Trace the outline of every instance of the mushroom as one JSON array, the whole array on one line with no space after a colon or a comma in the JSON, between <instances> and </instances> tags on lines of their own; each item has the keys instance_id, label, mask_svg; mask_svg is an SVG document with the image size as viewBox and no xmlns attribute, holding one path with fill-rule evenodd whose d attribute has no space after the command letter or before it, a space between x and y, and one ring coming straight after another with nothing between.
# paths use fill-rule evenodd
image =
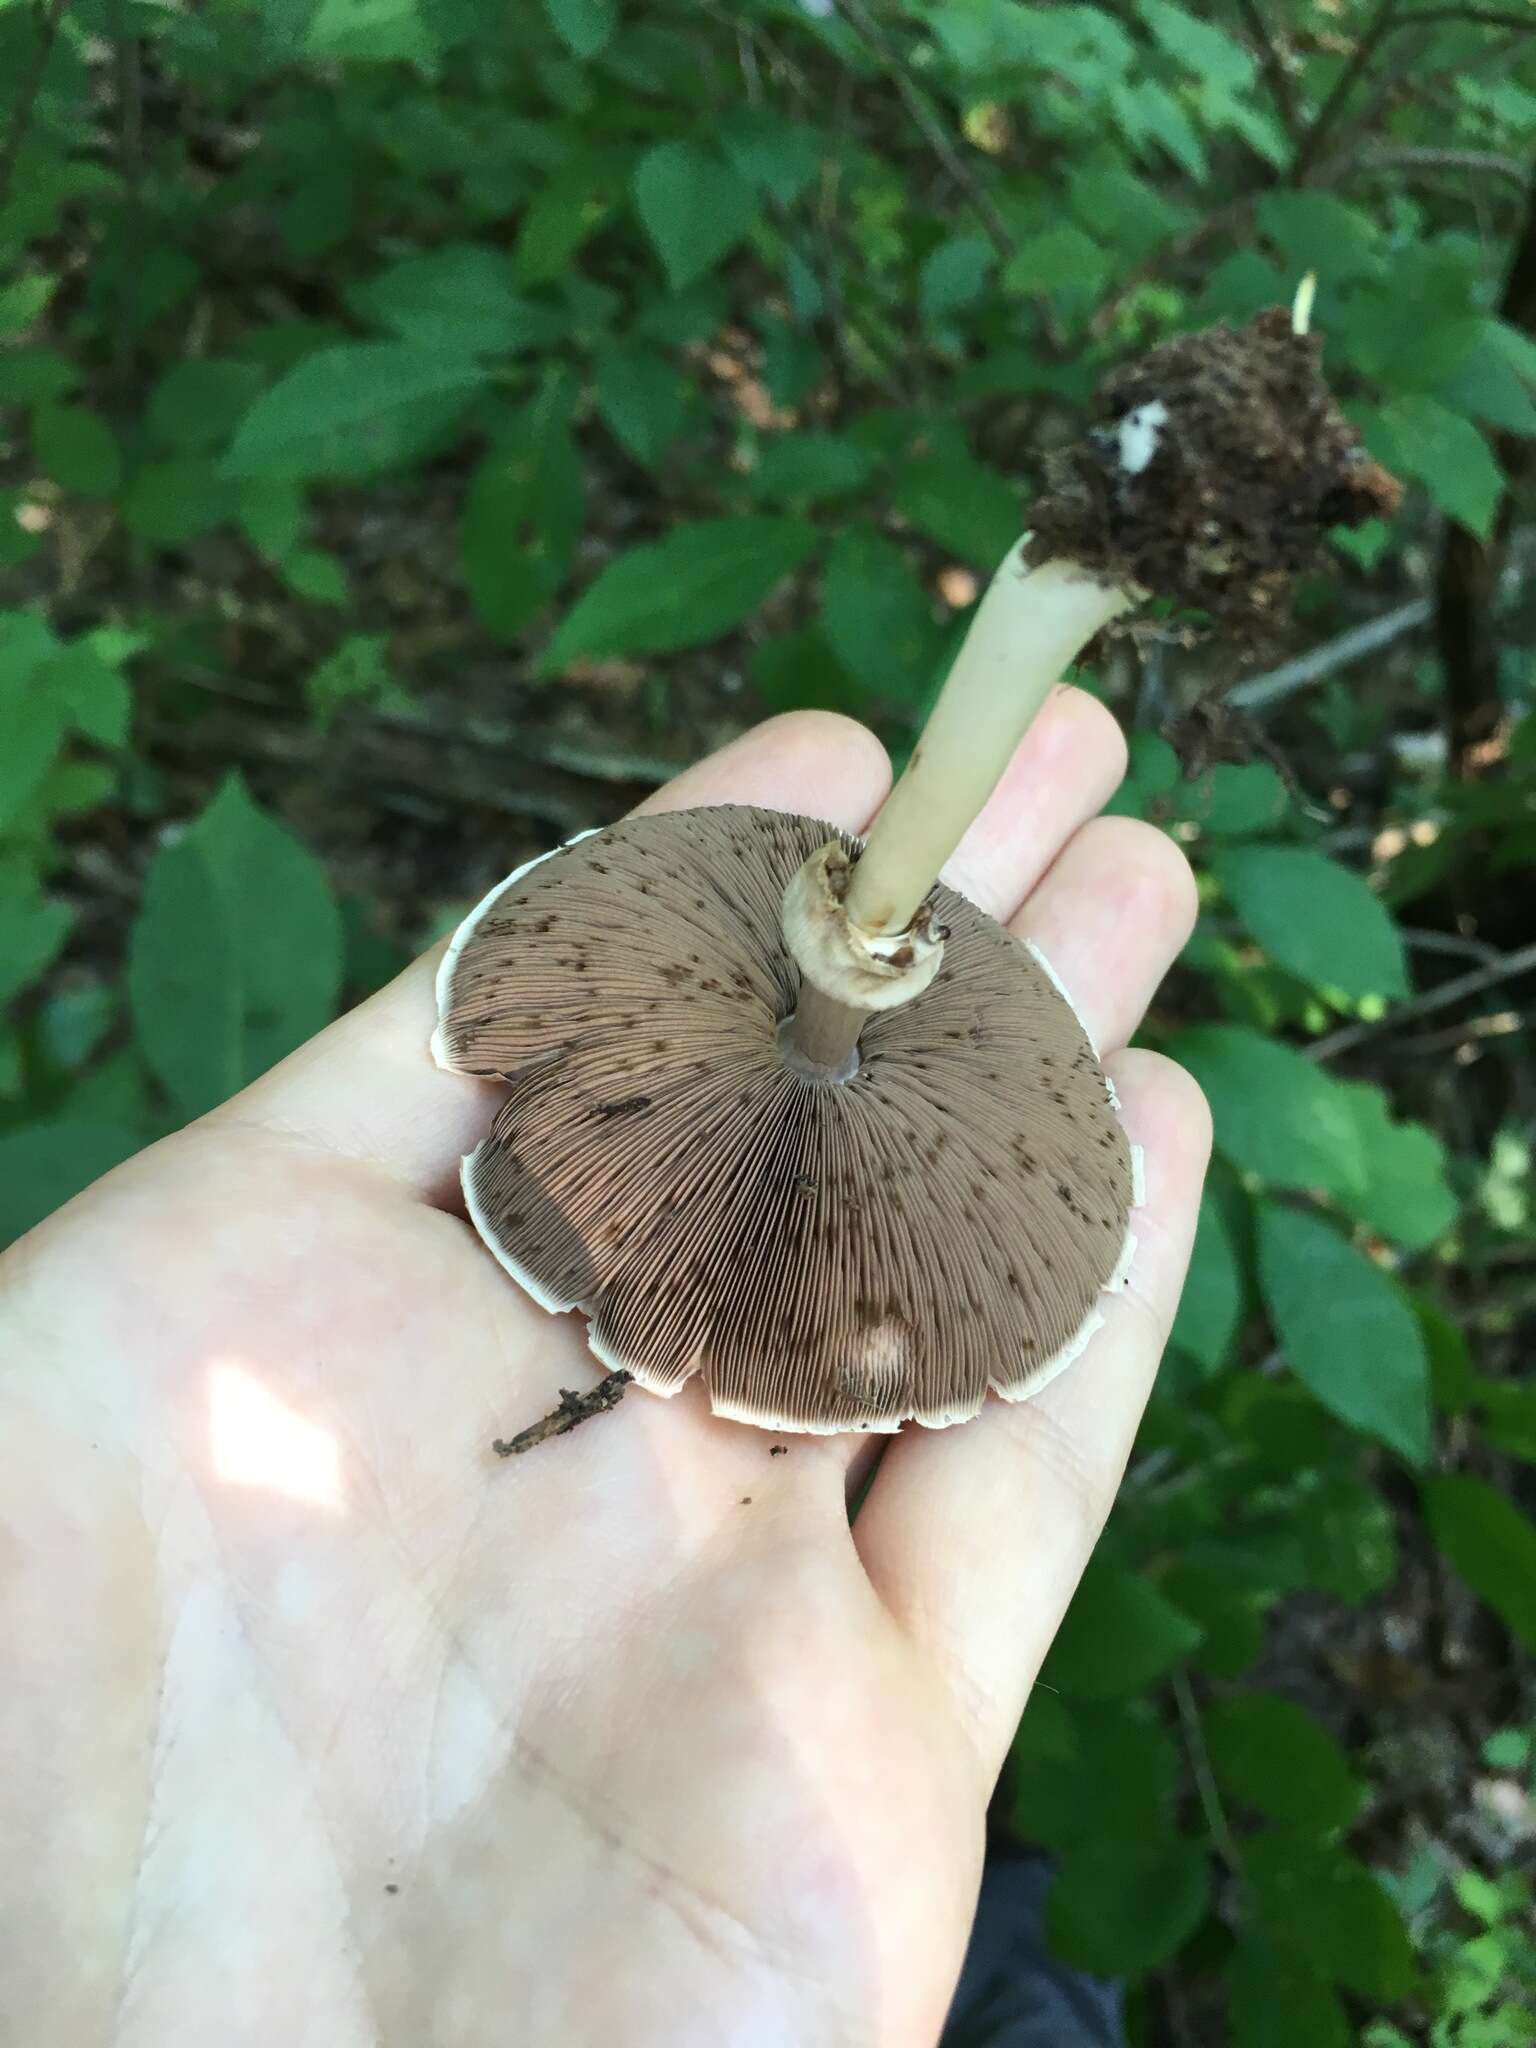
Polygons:
<instances>
[{"instance_id":1,"label":"mushroom","mask_svg":"<svg viewBox=\"0 0 1536 2048\"><path fill-rule=\"evenodd\" d=\"M1090 1037L1044 957L936 878L1058 677L1094 636L1153 590L1243 632L1270 613L1292 574L1315 558L1326 529L1391 507L1397 486L1365 456L1326 392L1304 318L1280 313L1168 343L1101 387L1098 427L1054 465L1032 525L990 585L916 750L864 843L809 818L733 805L630 819L545 855L499 884L458 929L439 973L435 1054L443 1067L510 1083L487 1137L463 1163L468 1216L506 1271L546 1310L585 1312L609 1407L628 1378L663 1396L700 1374L716 1414L780 1431L894 1430L909 1419L937 1428L974 1416L990 1389L1010 1401L1032 1395L1081 1353L1131 1266L1141 1166ZM575 1395L562 1397L560 1428L579 1418Z\"/></svg>"}]
</instances>

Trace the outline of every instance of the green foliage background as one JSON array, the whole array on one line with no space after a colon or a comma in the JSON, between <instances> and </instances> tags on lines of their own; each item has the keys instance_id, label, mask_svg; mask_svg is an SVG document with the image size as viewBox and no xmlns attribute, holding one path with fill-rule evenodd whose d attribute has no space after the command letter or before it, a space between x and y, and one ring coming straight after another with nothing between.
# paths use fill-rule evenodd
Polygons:
<instances>
[{"instance_id":1,"label":"green foliage background","mask_svg":"<svg viewBox=\"0 0 1536 2048\"><path fill-rule=\"evenodd\" d=\"M0 4L0 1238L16 1235L135 1148L226 1097L377 982L512 858L615 806L611 788L472 818L488 869L451 854L419 888L316 852L286 818L285 734L317 773L361 732L476 735L484 704L460 673L490 674L513 733L550 730L550 703L622 684L636 703L608 779L635 785L761 710L826 704L907 745L984 577L1023 524L1041 450L1069 433L1104 366L1170 331L1283 301L1314 268L1330 369L1373 450L1416 486L1397 525L1339 538L1336 572L1298 593L1294 635L1308 642L1415 593L1443 523L1522 547L1521 442L1536 431L1536 339L1498 311L1536 145L1536 44L1522 10L1313 1L1028 6L1009 0L519 0L210 0L210 4ZM1412 1862L1395 1802L1392 1691L1298 1663L1298 1613L1363 1637L1426 1599L1472 1607L1479 1681L1455 1708L1474 1775L1528 1785L1530 1691L1521 1656L1536 1647L1536 1530L1528 1517L1536 1390L1512 1376L1510 1333L1530 1300L1529 1075L1498 971L1443 1009L1480 1063L1474 1111L1453 1123L1371 1051L1374 1026L1483 952L1445 907L1519 903L1536 849L1536 663L1514 606L1499 661L1504 733L1489 771L1456 778L1393 739L1440 716L1430 657L1340 674L1276 712L1294 775L1267 755L1183 766L1162 728L1196 689L1232 680L1221 649L1168 640L1091 678L1132 728L1132 771L1114 805L1174 832L1196 860L1206 915L1146 1034L1197 1074L1215 1107L1218 1153L1176 1339L1122 1500L1026 1717L1004 1790L1006 1811L1060 1856L1051 1932L1063 1956L1134 1980L1141 2037L1271 2044L1536 2041L1519 1871L1479 1873L1454 1828ZM424 556L413 597L393 601L361 536L383 527L383 552Z\"/></svg>"}]
</instances>

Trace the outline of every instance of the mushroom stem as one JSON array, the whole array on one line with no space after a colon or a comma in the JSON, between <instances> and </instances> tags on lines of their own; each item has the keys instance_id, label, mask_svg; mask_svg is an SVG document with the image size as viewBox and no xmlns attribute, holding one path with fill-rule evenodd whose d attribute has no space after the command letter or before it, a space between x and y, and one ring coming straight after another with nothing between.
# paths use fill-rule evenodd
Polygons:
<instances>
[{"instance_id":1,"label":"mushroom stem","mask_svg":"<svg viewBox=\"0 0 1536 2048\"><path fill-rule=\"evenodd\" d=\"M1070 562L1050 561L1031 569L1024 564L1022 538L1005 558L980 605L905 772L877 817L854 869L845 907L855 925L872 935L904 932L964 834L1000 780L1019 742L1067 667L1101 628L1133 604L1133 596Z\"/></svg>"},{"instance_id":2,"label":"mushroom stem","mask_svg":"<svg viewBox=\"0 0 1536 2048\"><path fill-rule=\"evenodd\" d=\"M874 937L906 932L947 860L999 781L1020 740L1066 668L1100 629L1137 601L1134 594L1069 561L1053 560L1031 568L1024 561L1027 534L1010 550L985 594L902 778L877 817L852 873L844 907L855 931ZM803 977L800 1001L785 1037L807 1066L831 1078L842 1078L868 1012Z\"/></svg>"}]
</instances>

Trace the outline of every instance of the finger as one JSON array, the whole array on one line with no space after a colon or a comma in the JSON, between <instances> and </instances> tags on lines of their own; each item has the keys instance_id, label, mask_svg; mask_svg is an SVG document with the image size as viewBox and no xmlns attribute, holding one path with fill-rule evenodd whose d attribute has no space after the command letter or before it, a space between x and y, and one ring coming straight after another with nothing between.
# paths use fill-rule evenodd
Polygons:
<instances>
[{"instance_id":1,"label":"finger","mask_svg":"<svg viewBox=\"0 0 1536 2048\"><path fill-rule=\"evenodd\" d=\"M436 1016L434 982L440 946L214 1114L225 1123L255 1122L297 1134L332 1152L369 1162L400 1178L429 1200L440 1200L456 1183L459 1159L485 1134L497 1086L439 1070L428 1047ZM834 714L806 712L773 719L693 767L641 806L648 811L733 802L804 812L859 831L878 808L889 784L889 764L879 743L862 726Z\"/></svg>"},{"instance_id":2,"label":"finger","mask_svg":"<svg viewBox=\"0 0 1536 2048\"><path fill-rule=\"evenodd\" d=\"M1098 812L1125 776L1127 745L1115 718L1100 702L1079 688L1058 686L1018 746L1002 778L944 870L943 879L999 920L1008 921L1072 834Z\"/></svg>"},{"instance_id":3,"label":"finger","mask_svg":"<svg viewBox=\"0 0 1536 2048\"><path fill-rule=\"evenodd\" d=\"M1102 1301L1106 1321L1081 1358L1032 1400L1012 1405L991 1399L974 1422L947 1431L904 1431L886 1453L853 1532L875 1590L949 1688L959 1715L989 1773L998 1770L1033 1681L1113 1501L1173 1318L1187 1265L1210 1140L1210 1114L1194 1080L1160 1056L1135 1050L1109 1062L1132 1137L1146 1151L1146 1203L1133 1218L1138 1241L1128 1290Z\"/></svg>"},{"instance_id":4,"label":"finger","mask_svg":"<svg viewBox=\"0 0 1536 2048\"><path fill-rule=\"evenodd\" d=\"M1115 1050L1128 1042L1161 980L1189 937L1198 909L1196 885L1187 859L1171 838L1154 827L1130 818L1097 818L1072 837L1012 923L1012 929L1038 947L1067 991L1096 1046Z\"/></svg>"}]
</instances>

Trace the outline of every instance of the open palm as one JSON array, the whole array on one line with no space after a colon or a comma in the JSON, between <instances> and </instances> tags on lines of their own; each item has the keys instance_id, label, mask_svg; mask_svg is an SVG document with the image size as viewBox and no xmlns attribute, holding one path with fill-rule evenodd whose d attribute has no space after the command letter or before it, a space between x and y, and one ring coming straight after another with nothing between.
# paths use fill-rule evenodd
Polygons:
<instances>
[{"instance_id":1,"label":"open palm","mask_svg":"<svg viewBox=\"0 0 1536 2048\"><path fill-rule=\"evenodd\" d=\"M852 1529L846 1489L873 1451L866 1439L775 1438L711 1418L696 1385L668 1404L645 1397L509 1466L487 1446L595 1376L579 1318L547 1319L512 1287L457 1211L454 1169L488 1124L496 1092L433 1067L431 962L423 962L217 1113L127 1164L21 1243L0 1270L0 1915L5 2014L27 2048L201 2044L731 2048L744 2043L933 2048L960 1963L976 1895L985 1805L1018 1714L1116 1486L1182 1280L1209 1131L1202 1100L1180 1071L1143 1052L1109 1060L1149 1181L1132 1284L1081 1361L1033 1402L892 1441ZM1193 891L1177 850L1149 827L1093 818L1124 762L1112 721L1079 692L1058 692L947 877L1044 946L1102 1045L1122 1048L1189 923ZM862 827L885 793L881 750L846 721L810 714L774 722L683 777L656 803L760 802Z\"/></svg>"}]
</instances>

